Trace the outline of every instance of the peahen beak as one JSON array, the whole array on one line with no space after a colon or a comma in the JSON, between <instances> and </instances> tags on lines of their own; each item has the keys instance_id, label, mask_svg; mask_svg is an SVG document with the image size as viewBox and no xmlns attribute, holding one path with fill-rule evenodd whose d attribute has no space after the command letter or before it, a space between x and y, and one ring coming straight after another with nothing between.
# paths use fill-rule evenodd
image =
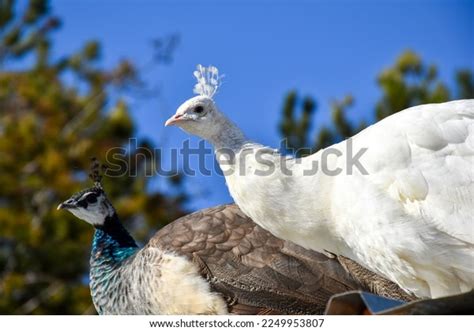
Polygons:
<instances>
[{"instance_id":1,"label":"peahen beak","mask_svg":"<svg viewBox=\"0 0 474 331\"><path fill-rule=\"evenodd\" d=\"M76 208L77 206L75 201L71 199L69 199L63 202L58 205L57 210L65 209L69 209Z\"/></svg>"}]
</instances>

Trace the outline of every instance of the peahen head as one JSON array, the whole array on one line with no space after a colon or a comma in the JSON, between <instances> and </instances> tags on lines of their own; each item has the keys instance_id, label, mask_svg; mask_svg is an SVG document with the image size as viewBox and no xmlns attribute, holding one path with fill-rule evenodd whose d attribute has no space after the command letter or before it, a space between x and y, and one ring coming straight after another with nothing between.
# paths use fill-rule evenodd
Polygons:
<instances>
[{"instance_id":1,"label":"peahen head","mask_svg":"<svg viewBox=\"0 0 474 331\"><path fill-rule=\"evenodd\" d=\"M112 204L108 199L101 185L101 176L98 171L98 162L94 159L92 170L90 177L94 182L94 186L77 193L73 195L68 199L60 204L57 209L63 209L67 210L77 217L94 226L96 230L93 241L93 259L94 263L106 260L113 263L123 260L135 252L137 246L134 240L120 222L119 218Z\"/></svg>"},{"instance_id":2,"label":"peahen head","mask_svg":"<svg viewBox=\"0 0 474 331\"><path fill-rule=\"evenodd\" d=\"M65 201L60 204L56 209L65 209L67 210L77 217L96 227L100 227L103 226L106 220L115 216L115 210L107 198L105 193L100 184L97 183L92 187L75 194Z\"/></svg>"}]
</instances>

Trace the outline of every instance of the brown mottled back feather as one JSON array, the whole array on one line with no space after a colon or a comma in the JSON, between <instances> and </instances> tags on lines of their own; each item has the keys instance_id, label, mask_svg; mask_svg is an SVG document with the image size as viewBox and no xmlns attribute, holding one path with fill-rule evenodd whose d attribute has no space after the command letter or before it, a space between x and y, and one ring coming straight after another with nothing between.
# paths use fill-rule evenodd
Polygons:
<instances>
[{"instance_id":1,"label":"brown mottled back feather","mask_svg":"<svg viewBox=\"0 0 474 331\"><path fill-rule=\"evenodd\" d=\"M356 264L360 269L353 275L354 266L346 260L343 266L338 259L316 252L307 250L290 242L279 239L257 225L242 213L236 205L225 205L199 211L181 218L163 228L151 239L148 245L185 255L199 267L200 272L210 283L214 291L221 293L228 303L229 311L236 314L319 314L323 312L330 295L356 289L375 292L388 286L395 286L391 291L384 293L399 298L405 293L393 283L389 282ZM372 286L374 281L386 285Z\"/></svg>"}]
</instances>

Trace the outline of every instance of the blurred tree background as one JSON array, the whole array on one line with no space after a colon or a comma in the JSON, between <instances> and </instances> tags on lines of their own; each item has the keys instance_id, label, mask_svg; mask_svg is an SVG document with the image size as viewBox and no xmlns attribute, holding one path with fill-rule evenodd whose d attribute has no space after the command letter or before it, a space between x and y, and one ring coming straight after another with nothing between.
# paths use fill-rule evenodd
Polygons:
<instances>
[{"instance_id":1,"label":"blurred tree background","mask_svg":"<svg viewBox=\"0 0 474 331\"><path fill-rule=\"evenodd\" d=\"M455 85L454 90L450 90L447 84L438 79L438 69L434 64L428 65L413 51L407 50L398 57L394 65L382 71L377 78L377 84L381 91L381 98L375 102L373 119L371 124L406 108L422 104L444 102L457 99L467 99L474 98L474 76L471 70L461 69L455 73ZM313 137L311 128L317 106L316 100L310 96L300 98L296 91L290 91L285 98L279 129L282 138L287 140L287 152L302 156L311 154L320 149L341 141L356 134L367 126L369 122L354 123L348 120L347 115L348 110L354 103L354 96L348 95L339 100L333 101L331 105L332 124L328 126L321 126Z\"/></svg>"},{"instance_id":2,"label":"blurred tree background","mask_svg":"<svg viewBox=\"0 0 474 331\"><path fill-rule=\"evenodd\" d=\"M135 136L134 124L123 96L131 85L140 85L139 73L133 64L124 60L111 70L101 69L99 62L101 51L98 41L89 41L73 54L52 58L53 32L61 26L60 20L51 14L48 2L44 0L30 0L21 11L13 0L0 0L0 266L0 314L71 314L94 313L87 282L89 254L93 229L86 223L78 220L68 213L56 211L55 206L73 193L91 185L87 175L91 157L96 156L102 161L108 148L127 145L128 138ZM143 240L161 226L184 214L183 203L187 197L183 190L180 176L170 179L177 193L173 196L150 192L147 188L150 178L145 176L145 171L153 166L159 156L152 152L145 157L135 155L137 150L131 149L123 158L124 166L137 173L136 177L105 178L103 183L124 223L139 240ZM142 138L138 147L147 147L153 152L153 143Z\"/></svg>"}]
</instances>

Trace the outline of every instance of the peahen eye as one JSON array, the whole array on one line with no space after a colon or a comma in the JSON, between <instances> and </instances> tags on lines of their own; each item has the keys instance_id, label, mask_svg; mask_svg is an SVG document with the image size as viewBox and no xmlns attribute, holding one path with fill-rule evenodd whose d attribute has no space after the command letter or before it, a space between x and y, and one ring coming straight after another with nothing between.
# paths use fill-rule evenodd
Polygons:
<instances>
[{"instance_id":1,"label":"peahen eye","mask_svg":"<svg viewBox=\"0 0 474 331\"><path fill-rule=\"evenodd\" d=\"M194 112L199 114L203 113L204 109L203 106L199 105L194 108Z\"/></svg>"},{"instance_id":2,"label":"peahen eye","mask_svg":"<svg viewBox=\"0 0 474 331\"><path fill-rule=\"evenodd\" d=\"M85 199L87 203L95 203L97 200L97 196L94 194L89 194Z\"/></svg>"}]
</instances>

